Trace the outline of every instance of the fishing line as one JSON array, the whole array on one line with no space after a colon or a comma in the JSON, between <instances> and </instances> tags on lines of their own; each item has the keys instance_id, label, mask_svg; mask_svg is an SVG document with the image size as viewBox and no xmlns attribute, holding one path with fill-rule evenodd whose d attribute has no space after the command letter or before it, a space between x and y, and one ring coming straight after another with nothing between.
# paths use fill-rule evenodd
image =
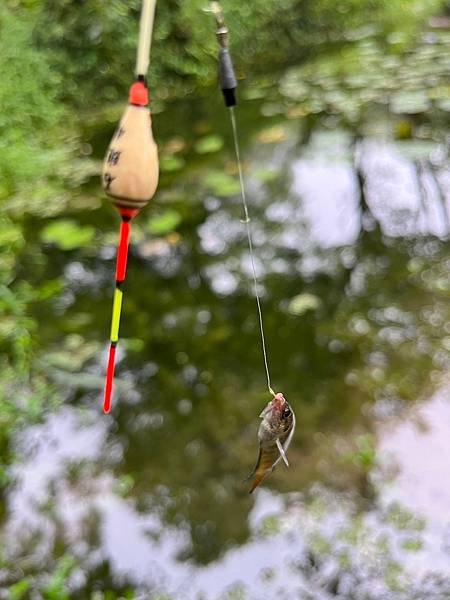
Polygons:
<instances>
[{"instance_id":1,"label":"fishing line","mask_svg":"<svg viewBox=\"0 0 450 600\"><path fill-rule=\"evenodd\" d=\"M216 35L220 46L218 59L219 73L219 84L223 94L225 105L229 110L232 129L235 153L239 176L240 192L244 213L248 242L255 296L257 307L263 358L267 381L267 385L270 395L276 396L271 386L271 381L264 326L259 287L255 264L252 234L244 181L236 119L234 108L236 104L235 90L237 86L237 82L228 46L228 29L225 24L222 9L218 1L213 1L206 11L213 13L216 20L217 28Z\"/></svg>"},{"instance_id":2,"label":"fishing line","mask_svg":"<svg viewBox=\"0 0 450 600\"><path fill-rule=\"evenodd\" d=\"M210 8L206 10L214 14L217 26L216 35L219 43L218 66L219 84L223 95L225 106L229 109L236 161L238 169L240 192L245 219L243 221L246 227L253 282L258 315L262 352L267 380L267 386L272 398L260 416L263 420L258 431L259 447L258 460L250 477L254 478L250 494L276 466L282 460L289 465L286 455L287 450L294 433L296 422L294 413L281 392L276 395L272 388L266 342L260 292L255 264L255 256L250 217L248 208L239 143L238 129L235 114L237 81L228 47L228 30L225 24L222 10L218 1L210 2Z\"/></svg>"},{"instance_id":3,"label":"fishing line","mask_svg":"<svg viewBox=\"0 0 450 600\"><path fill-rule=\"evenodd\" d=\"M251 228L251 221L249 214L246 196L241 159L234 106L230 106L229 109L233 135L235 153L238 170L240 186L241 198L244 211L246 229L250 256L254 288L254 291L257 307L261 340L262 351L267 381L268 391L275 397L275 393L271 386L271 381L265 337L264 326L258 280L255 266L253 244Z\"/></svg>"}]
</instances>

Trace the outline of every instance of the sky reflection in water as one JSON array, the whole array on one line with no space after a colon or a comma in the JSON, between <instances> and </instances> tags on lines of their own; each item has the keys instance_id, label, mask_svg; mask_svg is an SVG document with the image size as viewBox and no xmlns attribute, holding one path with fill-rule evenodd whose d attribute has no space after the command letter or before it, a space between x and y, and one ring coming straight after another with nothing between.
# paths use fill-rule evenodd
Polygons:
<instances>
[{"instance_id":1,"label":"sky reflection in water","mask_svg":"<svg viewBox=\"0 0 450 600\"><path fill-rule=\"evenodd\" d=\"M114 581L127 581L172 593L176 599L233 597L245 588L251 598L331 598L357 590L361 597L383 598L394 589L414 589L430 568L447 574L450 491L446 485L448 387L440 375L450 364L447 260L443 241L448 237L449 189L444 159L435 167L407 156L400 144L376 138L357 139L341 129L316 126L307 142L285 121L286 137L276 144L259 142L242 128L257 270L261 280L272 370L296 409L299 428L291 453L292 469L279 468L266 487L249 499L243 479L255 460L257 417L266 399L248 257L239 198L197 190L177 236L148 236L144 220L137 222L127 287L114 417L97 418L103 361L98 360L109 318L112 245L68 260L64 267L67 287L55 307L73 336L64 342L69 359L80 357L80 372L65 372L60 363L48 367L56 382L71 389L74 403L25 433L17 445L26 460L11 473L18 483L8 493L7 552L18 557L31 553L36 564L52 551L55 540L80 559L84 568L73 574L73 587L82 587L89 571L108 560ZM202 180L211 167L207 158L199 173L188 173L174 184L175 192L188 193L193 177ZM422 406L397 423L408 401L425 399ZM258 169L275 175L265 183L253 175ZM49 334L49 350L60 343L58 330ZM431 157L443 154L436 142ZM441 389L431 396L430 382ZM110 207L93 216L100 220Z\"/></svg>"}]
</instances>

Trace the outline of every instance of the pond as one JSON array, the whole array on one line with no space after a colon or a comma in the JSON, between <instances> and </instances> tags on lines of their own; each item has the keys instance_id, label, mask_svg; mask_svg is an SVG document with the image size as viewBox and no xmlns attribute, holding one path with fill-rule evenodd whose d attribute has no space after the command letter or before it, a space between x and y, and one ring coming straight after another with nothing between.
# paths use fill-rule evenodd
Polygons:
<instances>
[{"instance_id":1,"label":"pond","mask_svg":"<svg viewBox=\"0 0 450 600\"><path fill-rule=\"evenodd\" d=\"M450 593L450 491L447 464L449 441L450 291L448 241L450 233L450 184L445 129L448 125L448 31L424 33L413 52L394 39L377 42L370 31L360 31L348 50L335 57L322 57L278 75L242 82L237 114L273 385L285 394L297 414L297 431L289 453L291 468L280 467L252 497L245 479L256 461L258 416L268 399L229 119L216 89L168 103L154 94L154 131L161 153L161 184L155 200L135 219L125 294L112 414L103 416L101 404L111 305L118 216L102 197L97 173L72 197L70 213L62 219L29 221L29 239L45 242L48 262L43 273L26 272L28 280L63 278L63 287L49 309L37 308L43 365L65 400L63 406L15 440L20 461L13 469L3 528L5 551L15 570L2 575L5 587L27 573L43 579L50 568L69 582L70 598L106 598L105 590L116 590L126 597L191 599L286 598L441 598ZM85 150L96 172L121 109L85 124Z\"/></svg>"}]
</instances>

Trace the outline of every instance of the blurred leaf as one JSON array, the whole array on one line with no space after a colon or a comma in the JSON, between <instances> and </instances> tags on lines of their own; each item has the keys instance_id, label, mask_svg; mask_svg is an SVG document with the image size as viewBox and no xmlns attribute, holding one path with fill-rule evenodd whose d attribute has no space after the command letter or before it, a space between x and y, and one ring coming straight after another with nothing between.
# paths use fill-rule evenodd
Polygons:
<instances>
[{"instance_id":1,"label":"blurred leaf","mask_svg":"<svg viewBox=\"0 0 450 600\"><path fill-rule=\"evenodd\" d=\"M54 279L46 282L37 290L38 294L38 299L41 301L47 300L51 298L60 293L64 285L62 279Z\"/></svg>"},{"instance_id":2,"label":"blurred leaf","mask_svg":"<svg viewBox=\"0 0 450 600\"><path fill-rule=\"evenodd\" d=\"M420 551L423 547L423 542L419 539L407 539L401 544L402 548L409 552L416 552Z\"/></svg>"},{"instance_id":3,"label":"blurred leaf","mask_svg":"<svg viewBox=\"0 0 450 600\"><path fill-rule=\"evenodd\" d=\"M124 474L116 481L114 488L114 492L118 495L122 497L126 497L130 493L133 488L135 484L135 480L131 474Z\"/></svg>"},{"instance_id":4,"label":"blurred leaf","mask_svg":"<svg viewBox=\"0 0 450 600\"><path fill-rule=\"evenodd\" d=\"M59 560L55 573L51 577L49 583L43 588L43 595L45 600L69 600L70 596L68 584L67 580L77 563L74 557L66 555Z\"/></svg>"},{"instance_id":5,"label":"blurred leaf","mask_svg":"<svg viewBox=\"0 0 450 600\"><path fill-rule=\"evenodd\" d=\"M148 231L152 234L161 236L165 235L174 231L181 222L182 218L181 214L177 211L173 209L169 209L160 215L156 216L149 219L147 226Z\"/></svg>"},{"instance_id":6,"label":"blurred leaf","mask_svg":"<svg viewBox=\"0 0 450 600\"><path fill-rule=\"evenodd\" d=\"M426 112L429 107L429 102L426 90L415 90L413 91L402 91L394 94L390 102L390 110L395 113L405 114L410 113L414 114Z\"/></svg>"},{"instance_id":7,"label":"blurred leaf","mask_svg":"<svg viewBox=\"0 0 450 600\"><path fill-rule=\"evenodd\" d=\"M25 595L31 586L29 579L24 579L19 582L13 585L9 588L10 600L20 600L25 597Z\"/></svg>"},{"instance_id":8,"label":"blurred leaf","mask_svg":"<svg viewBox=\"0 0 450 600\"><path fill-rule=\"evenodd\" d=\"M287 133L286 128L280 125L268 128L261 131L258 135L258 141L264 144L268 144L279 143L287 139Z\"/></svg>"},{"instance_id":9,"label":"blurred leaf","mask_svg":"<svg viewBox=\"0 0 450 600\"><path fill-rule=\"evenodd\" d=\"M217 152L223 148L224 144L223 138L217 135L209 135L201 138L195 143L194 147L196 152L200 154L204 154Z\"/></svg>"},{"instance_id":10,"label":"blurred leaf","mask_svg":"<svg viewBox=\"0 0 450 600\"><path fill-rule=\"evenodd\" d=\"M144 341L142 339L136 338L123 338L121 341L122 347L124 347L127 351L132 352L138 353L143 351L145 347Z\"/></svg>"},{"instance_id":11,"label":"blurred leaf","mask_svg":"<svg viewBox=\"0 0 450 600\"><path fill-rule=\"evenodd\" d=\"M240 190L240 186L236 177L233 177L222 171L216 171L212 170L204 177L204 182L207 188L214 194L220 197L229 197L238 194Z\"/></svg>"},{"instance_id":12,"label":"blurred leaf","mask_svg":"<svg viewBox=\"0 0 450 600\"><path fill-rule=\"evenodd\" d=\"M7 221L3 218L0 222L0 246L5 246L16 245L21 242L23 238L21 230L19 226Z\"/></svg>"},{"instance_id":13,"label":"blurred leaf","mask_svg":"<svg viewBox=\"0 0 450 600\"><path fill-rule=\"evenodd\" d=\"M316 310L320 307L322 303L320 298L310 293L305 292L296 296L289 301L288 308L288 312L299 317L308 311L312 310Z\"/></svg>"},{"instance_id":14,"label":"blurred leaf","mask_svg":"<svg viewBox=\"0 0 450 600\"><path fill-rule=\"evenodd\" d=\"M172 172L180 170L185 166L186 162L183 158L174 156L163 156L160 161L160 168L162 172Z\"/></svg>"},{"instance_id":15,"label":"blurred leaf","mask_svg":"<svg viewBox=\"0 0 450 600\"><path fill-rule=\"evenodd\" d=\"M277 170L268 168L264 169L261 168L254 171L253 176L261 182L266 184L277 180L281 176L281 172Z\"/></svg>"},{"instance_id":16,"label":"blurred leaf","mask_svg":"<svg viewBox=\"0 0 450 600\"><path fill-rule=\"evenodd\" d=\"M43 228L40 233L41 240L45 243L54 244L62 250L68 251L87 246L92 242L95 234L95 229L90 226L82 226L72 220L65 219L54 221Z\"/></svg>"}]
</instances>

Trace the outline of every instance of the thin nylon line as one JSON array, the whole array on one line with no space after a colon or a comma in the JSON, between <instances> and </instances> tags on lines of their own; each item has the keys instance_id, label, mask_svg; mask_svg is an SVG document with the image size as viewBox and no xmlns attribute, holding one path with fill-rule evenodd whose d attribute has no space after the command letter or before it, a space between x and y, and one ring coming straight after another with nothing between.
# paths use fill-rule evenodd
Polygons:
<instances>
[{"instance_id":1,"label":"thin nylon line","mask_svg":"<svg viewBox=\"0 0 450 600\"><path fill-rule=\"evenodd\" d=\"M268 391L275 397L275 393L271 386L271 381L269 369L264 330L263 318L261 306L260 297L258 290L258 281L255 267L252 237L251 232L250 221L246 197L239 147L234 107L230 107L230 115L233 133L235 151L238 168L242 202L244 210L246 228L253 276L254 290L258 311L263 357L267 380Z\"/></svg>"}]
</instances>

